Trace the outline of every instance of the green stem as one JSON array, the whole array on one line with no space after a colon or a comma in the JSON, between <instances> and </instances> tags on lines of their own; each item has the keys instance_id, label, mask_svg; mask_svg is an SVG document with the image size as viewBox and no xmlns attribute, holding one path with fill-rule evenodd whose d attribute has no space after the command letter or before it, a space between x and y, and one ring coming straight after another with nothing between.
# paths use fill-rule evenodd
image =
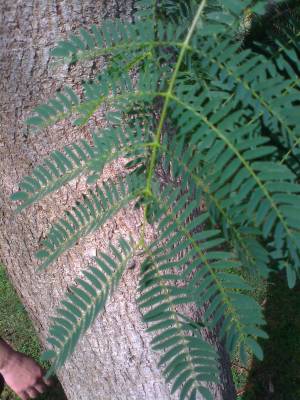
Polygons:
<instances>
[{"instance_id":1,"label":"green stem","mask_svg":"<svg viewBox=\"0 0 300 400\"><path fill-rule=\"evenodd\" d=\"M158 127L156 133L155 138L155 145L151 154L150 163L147 176L146 190L146 194L151 194L151 183L153 175L155 169L155 165L157 157L158 148L160 145L160 140L164 123L166 118L169 105L170 101L177 77L180 68L186 51L199 19L201 15L206 4L206 0L202 0L201 4L199 6L196 14L194 18L185 40L182 46L174 71L171 78L170 84L166 93L166 97L164 103L163 108Z\"/></svg>"}]
</instances>

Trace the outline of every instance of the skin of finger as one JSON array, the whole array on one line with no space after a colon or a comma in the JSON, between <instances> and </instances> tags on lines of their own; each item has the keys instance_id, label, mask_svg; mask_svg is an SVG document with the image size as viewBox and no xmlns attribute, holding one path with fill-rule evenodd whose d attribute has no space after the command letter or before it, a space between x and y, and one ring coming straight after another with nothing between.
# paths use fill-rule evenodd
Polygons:
<instances>
[{"instance_id":1,"label":"skin of finger","mask_svg":"<svg viewBox=\"0 0 300 400\"><path fill-rule=\"evenodd\" d=\"M21 400L28 400L29 398L27 393L23 391L24 392L17 393Z\"/></svg>"},{"instance_id":2,"label":"skin of finger","mask_svg":"<svg viewBox=\"0 0 300 400\"><path fill-rule=\"evenodd\" d=\"M36 389L32 387L32 388L27 389L26 391L29 396L29 398L32 398L33 399L38 397L39 393Z\"/></svg>"},{"instance_id":3,"label":"skin of finger","mask_svg":"<svg viewBox=\"0 0 300 400\"><path fill-rule=\"evenodd\" d=\"M51 379L46 379L45 377L41 378L43 379L43 382L48 386L50 386L55 382Z\"/></svg>"},{"instance_id":4,"label":"skin of finger","mask_svg":"<svg viewBox=\"0 0 300 400\"><path fill-rule=\"evenodd\" d=\"M41 379L39 382L34 385L34 387L39 393L43 393L45 390L46 392L47 386Z\"/></svg>"}]
</instances>

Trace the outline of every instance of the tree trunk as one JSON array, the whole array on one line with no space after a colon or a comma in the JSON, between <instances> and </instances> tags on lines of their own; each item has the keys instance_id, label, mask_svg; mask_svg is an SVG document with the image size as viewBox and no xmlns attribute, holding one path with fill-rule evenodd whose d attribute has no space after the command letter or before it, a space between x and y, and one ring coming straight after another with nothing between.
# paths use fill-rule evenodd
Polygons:
<instances>
[{"instance_id":1,"label":"tree trunk","mask_svg":"<svg viewBox=\"0 0 300 400\"><path fill-rule=\"evenodd\" d=\"M1 56L0 107L1 114L0 153L0 260L6 267L10 277L33 321L43 344L46 336L50 317L69 284L87 262L88 258L96 253L96 248L105 248L110 240L130 232L133 237L137 237L140 224L140 215L135 211L120 212L113 221L101 231L83 240L44 273L36 274L36 262L33 255L38 246L38 241L65 207L70 205L80 197L78 188L86 186L84 180L79 179L19 215L14 214L9 197L16 189L21 177L25 175L51 151L74 141L82 136L89 137L88 127L83 129L75 128L68 122L60 123L54 128L46 129L35 135L27 132L24 121L34 106L47 98L67 82L75 84L84 78L82 66L72 67L70 71L65 66L56 71L49 65L49 51L58 40L65 37L68 32L82 26L101 22L102 18L113 17L131 18L133 6L132 0L14 0L0 0L0 52ZM113 399L148 400L157 399L161 400L178 399L177 395L171 396L170 391L157 367L158 355L152 352L149 345L151 338L145 331L135 300L138 275L138 268L128 270L119 289L109 303L103 316L99 318L81 341L75 354L59 374L60 379L69 400ZM228 360L223 353L222 362L222 383L213 387L215 399L231 400L235 397ZM122 171L122 162L117 162L105 169L105 176L113 177ZM96 119L88 124L93 128ZM209 338L215 343L215 338Z\"/></svg>"}]
</instances>

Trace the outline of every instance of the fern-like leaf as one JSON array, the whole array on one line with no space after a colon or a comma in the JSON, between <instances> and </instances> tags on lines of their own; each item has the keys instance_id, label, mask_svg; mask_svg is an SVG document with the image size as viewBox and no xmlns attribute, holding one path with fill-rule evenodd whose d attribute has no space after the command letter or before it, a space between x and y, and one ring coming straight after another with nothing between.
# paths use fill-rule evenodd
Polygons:
<instances>
[{"instance_id":1,"label":"fern-like leaf","mask_svg":"<svg viewBox=\"0 0 300 400\"><path fill-rule=\"evenodd\" d=\"M282 136L287 138L286 144L291 147L297 139L299 130L298 107L296 101L298 98L298 91L295 87L299 82L299 78L297 74L291 67L291 61L295 62L295 50L285 48L284 52L284 56L279 52L275 65L272 61L261 54L255 54L248 50L238 51L240 45L232 43L232 39L224 39L217 46L215 41L207 40L201 45L202 61L202 68L214 77L214 82L220 89L233 94L231 101L232 108L240 102L244 108L251 107L255 116L247 124L255 122L258 118L262 117L264 123L271 131L282 130ZM287 78L278 75L276 68L276 62L280 70L286 73ZM232 54L237 54L233 57L232 58Z\"/></svg>"},{"instance_id":2,"label":"fern-like leaf","mask_svg":"<svg viewBox=\"0 0 300 400\"><path fill-rule=\"evenodd\" d=\"M227 207L226 202L221 201L215 194L214 189L206 178L201 176L201 172L206 166L206 160L201 158L202 150L208 148L213 140L210 136L207 141L203 141L193 145L193 139L187 147L183 138L166 146L162 146L164 153L166 165L170 166L171 175L176 179L180 178L183 187L188 187L191 193L199 193L205 200L206 207L209 212L211 221L214 225L219 224L226 239L235 250L238 257L242 260L244 267L248 269L249 273L255 272L265 277L269 274L269 256L267 251L260 242L261 231L253 226L242 227L237 219L235 214L230 207ZM260 140L256 142L259 144Z\"/></svg>"},{"instance_id":3,"label":"fern-like leaf","mask_svg":"<svg viewBox=\"0 0 300 400\"><path fill-rule=\"evenodd\" d=\"M108 55L114 57L121 56L125 53L129 56L131 52L136 55L138 51L149 51L155 42L155 33L152 21L148 19L137 21L134 25L128 21L114 20L105 20L100 27L93 25L90 31L83 29L80 30L80 35L71 35L69 39L59 42L57 46L52 50L52 56L60 58L65 63L75 62L85 60L94 59L99 57Z\"/></svg>"},{"instance_id":4,"label":"fern-like leaf","mask_svg":"<svg viewBox=\"0 0 300 400\"><path fill-rule=\"evenodd\" d=\"M143 157L144 145L143 141L149 136L145 128L142 129L136 124L125 132L120 128L109 128L93 135L93 144L91 145L85 140L65 147L63 152L55 151L39 165L33 171L31 175L23 178L19 185L20 190L12 195L11 199L20 202L16 211L21 211L51 193L57 190L81 174L89 175L88 182L93 182L98 178L106 164L122 156L132 157L133 155Z\"/></svg>"},{"instance_id":5,"label":"fern-like leaf","mask_svg":"<svg viewBox=\"0 0 300 400\"><path fill-rule=\"evenodd\" d=\"M55 97L51 99L45 104L38 105L35 109L35 114L31 117L26 120L27 124L32 126L39 127L44 127L50 125L50 121L53 124L68 117L70 117L78 105L79 103L79 98L75 92L69 87L65 87L64 90L57 92ZM48 123L44 122L48 120Z\"/></svg>"},{"instance_id":6,"label":"fern-like leaf","mask_svg":"<svg viewBox=\"0 0 300 400\"><path fill-rule=\"evenodd\" d=\"M53 113L40 113L40 108L38 108L32 118L28 119L28 123L39 128L44 128L70 117L72 115L77 115L77 118L73 121L75 125L84 125L99 108L104 105L112 106L119 110L119 113L129 108L136 102L150 105L157 94L157 83L160 78L159 73L152 68L148 69L139 74L139 78L133 88L132 79L127 72L119 76L114 76L109 71L105 71L94 80L83 84L84 98L74 106L71 102L69 112L60 112L53 109ZM50 99L47 103L38 107L46 108L50 108L54 99ZM115 122L114 112L112 115L112 122Z\"/></svg>"},{"instance_id":7,"label":"fern-like leaf","mask_svg":"<svg viewBox=\"0 0 300 400\"><path fill-rule=\"evenodd\" d=\"M246 293L253 289L235 271L240 270L241 264L230 251L218 250L225 245L218 229L198 229L204 226L209 216L207 212L199 215L196 202L190 200L189 194L181 195L179 191L166 188L162 198L169 198L168 205L164 204L160 199L155 199L162 214L158 228L160 232L159 242L153 243L156 263L160 265L161 271L167 271L175 266L169 260L182 259L175 263L177 269L184 268L185 263L189 265L181 277L176 274L171 278L167 273L165 280L174 279L191 280L186 289L189 299L182 299L183 304L188 301L196 303L198 307L205 307L206 303L210 303L204 317L207 325L213 330L219 323L222 327L220 334L221 339L226 338L227 349L231 354L238 345L243 355L248 347L261 359L262 351L255 340L255 336L267 337L259 327L265 323L259 306L255 300ZM177 300L179 305L181 300L179 296ZM161 247L159 243L166 240ZM186 253L184 257L180 257L182 253Z\"/></svg>"},{"instance_id":8,"label":"fern-like leaf","mask_svg":"<svg viewBox=\"0 0 300 400\"><path fill-rule=\"evenodd\" d=\"M184 288L179 288L169 283L171 281L178 280L178 275L165 275L154 257L150 253L142 266L142 276L140 284L141 295L139 299L140 306L144 312L143 318L149 325L148 332L155 332L156 336L152 341L152 348L155 350L164 350L165 353L160 360L160 365L164 365L163 371L167 382L173 381L172 388L172 394L181 387L181 392L180 399L191 398L198 393L208 399L213 400L207 387L208 382L218 382L218 367L216 351L212 347L202 339L199 325L191 321L187 322L187 318L185 318L176 310L179 304L189 302L189 296L188 291Z\"/></svg>"},{"instance_id":9,"label":"fern-like leaf","mask_svg":"<svg viewBox=\"0 0 300 400\"><path fill-rule=\"evenodd\" d=\"M40 249L36 254L37 258L43 261L40 267L41 271L46 268L63 253L76 244L78 240L99 228L109 219L141 194L143 179L139 179L135 176L127 176L124 182L121 178L117 183L109 182L104 183L102 189L98 187L94 190L90 190L88 196L84 196L82 202L78 202L70 211L65 212L65 216L57 221L51 228L45 239L42 240Z\"/></svg>"},{"instance_id":10,"label":"fern-like leaf","mask_svg":"<svg viewBox=\"0 0 300 400\"><path fill-rule=\"evenodd\" d=\"M296 177L286 166L270 161L264 161L264 157L270 155L274 149L270 146L266 146L264 141L260 138L256 139L259 131L259 123L255 128L244 123L250 114L248 109L233 110L231 103L223 104L222 98L211 100L210 93L205 90L196 97L193 89L180 85L178 89L178 96L172 96L175 106L174 116L182 128L180 134L185 137L188 127L193 127L196 131L195 137L198 142L202 141L209 144L209 149L204 150L207 164L211 170L207 169L203 171L209 179L216 197L225 204L226 208L234 211L241 225L248 225L250 220L256 226L261 228L264 238L268 239L271 232L273 232L275 252L273 256L278 260L289 258L290 262L280 266L289 269L296 270L300 267L299 258L300 251L299 234L299 226L296 222L296 211L299 207L299 198L294 194L299 193L300 187L296 182ZM291 207L295 210L293 218L291 214Z\"/></svg>"},{"instance_id":11,"label":"fern-like leaf","mask_svg":"<svg viewBox=\"0 0 300 400\"><path fill-rule=\"evenodd\" d=\"M56 312L56 316L52 318L52 324L49 330L50 335L47 339L48 343L52 348L43 354L42 359L51 361L52 365L47 374L48 377L57 371L73 353L80 338L93 323L98 315L103 311L108 299L113 293L118 286L127 264L133 255L133 250L130 244L123 239L119 239L120 251L111 245L111 256L105 253L101 253L99 257L94 257L95 266L91 266L83 272L83 279L77 278L76 283L69 287L65 296Z\"/></svg>"}]
</instances>

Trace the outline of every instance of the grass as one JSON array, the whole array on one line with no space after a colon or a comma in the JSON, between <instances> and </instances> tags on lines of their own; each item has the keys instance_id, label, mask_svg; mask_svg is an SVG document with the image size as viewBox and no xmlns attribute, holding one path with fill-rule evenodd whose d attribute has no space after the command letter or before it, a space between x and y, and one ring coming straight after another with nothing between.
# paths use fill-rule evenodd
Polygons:
<instances>
[{"instance_id":1,"label":"grass","mask_svg":"<svg viewBox=\"0 0 300 400\"><path fill-rule=\"evenodd\" d=\"M3 339L8 341L14 348L14 349L26 354L39 362L39 358L41 353L41 347L33 326L24 308L11 284L8 279L4 269L0 264L0 335ZM47 393L39 396L38 400L65 400L66 398L61 388L57 382ZM1 396L1 400L15 400L19 399L7 386ZM47 364L41 363L42 367L47 369Z\"/></svg>"}]
</instances>

